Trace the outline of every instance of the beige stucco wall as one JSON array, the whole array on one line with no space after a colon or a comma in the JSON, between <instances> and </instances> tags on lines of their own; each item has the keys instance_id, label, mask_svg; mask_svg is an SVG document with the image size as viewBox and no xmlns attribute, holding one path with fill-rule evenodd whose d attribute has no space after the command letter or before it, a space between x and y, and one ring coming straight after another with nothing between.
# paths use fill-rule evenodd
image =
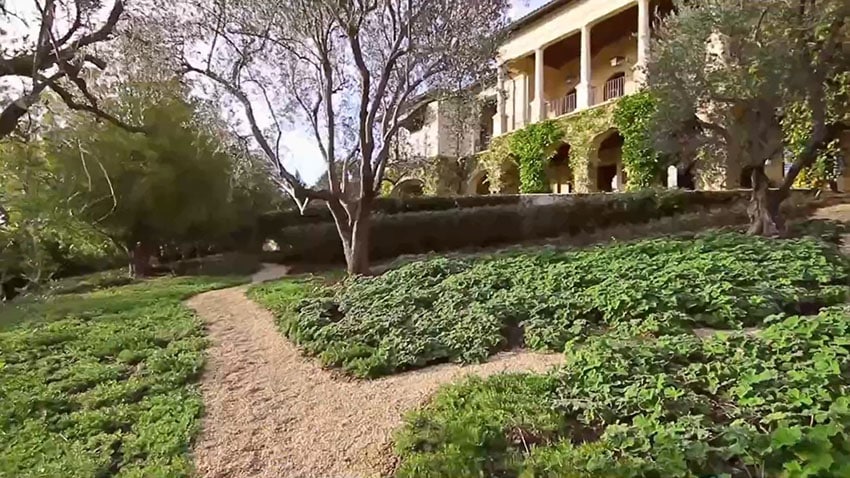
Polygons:
<instances>
[{"instance_id":1,"label":"beige stucco wall","mask_svg":"<svg viewBox=\"0 0 850 478\"><path fill-rule=\"evenodd\" d=\"M475 143L479 133L478 115L473 114L462 120L453 112L454 104L450 101L434 101L426 106L423 128L408 133L407 142L410 155L417 157L433 158L438 157L454 157L474 155ZM457 121L462 121L466 124L457 125Z\"/></svg>"},{"instance_id":2,"label":"beige stucco wall","mask_svg":"<svg viewBox=\"0 0 850 478\"><path fill-rule=\"evenodd\" d=\"M566 5L530 26L525 27L513 35L499 50L499 58L502 62L520 58L534 52L539 46L551 44L565 37L578 33L585 24L596 22L637 4L636 0L581 0Z\"/></svg>"},{"instance_id":3,"label":"beige stucco wall","mask_svg":"<svg viewBox=\"0 0 850 478\"><path fill-rule=\"evenodd\" d=\"M592 98L593 104L603 103L603 93L606 82L610 77L619 72L625 73L625 94L636 93L637 87L634 76L634 68L637 62L637 41L629 34L602 48L597 55L591 58L591 86L596 92L595 98ZM557 69L547 67L544 76L545 87L544 96L547 101L552 101L563 97L571 90L576 88L578 82L580 62L578 57ZM617 56L624 57L625 61L621 65L612 66L610 62L612 58ZM568 78L575 78L575 82L568 84L564 81Z\"/></svg>"},{"instance_id":4,"label":"beige stucco wall","mask_svg":"<svg viewBox=\"0 0 850 478\"><path fill-rule=\"evenodd\" d=\"M406 141L408 145L410 155L416 157L432 158L440 155L440 119L439 110L440 102L435 101L425 106L425 113L424 122L422 128L408 133Z\"/></svg>"}]
</instances>

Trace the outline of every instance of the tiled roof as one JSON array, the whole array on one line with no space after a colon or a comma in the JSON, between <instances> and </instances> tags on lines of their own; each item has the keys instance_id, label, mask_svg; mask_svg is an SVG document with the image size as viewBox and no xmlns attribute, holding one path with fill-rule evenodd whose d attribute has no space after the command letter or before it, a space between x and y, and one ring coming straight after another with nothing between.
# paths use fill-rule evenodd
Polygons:
<instances>
[{"instance_id":1,"label":"tiled roof","mask_svg":"<svg viewBox=\"0 0 850 478\"><path fill-rule=\"evenodd\" d=\"M509 27L509 31L513 32L529 25L542 18L548 14L567 4L575 2L577 0L552 0L511 23Z\"/></svg>"}]
</instances>

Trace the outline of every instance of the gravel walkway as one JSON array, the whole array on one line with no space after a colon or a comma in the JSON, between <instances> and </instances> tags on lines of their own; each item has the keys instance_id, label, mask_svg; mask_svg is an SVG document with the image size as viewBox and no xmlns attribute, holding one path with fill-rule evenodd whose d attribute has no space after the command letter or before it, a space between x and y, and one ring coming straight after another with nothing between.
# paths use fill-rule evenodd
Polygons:
<instances>
[{"instance_id":1,"label":"gravel walkway","mask_svg":"<svg viewBox=\"0 0 850 478\"><path fill-rule=\"evenodd\" d=\"M813 214L812 219L830 220L842 222L850 222L850 204L839 204L819 209ZM841 252L846 255L850 255L850 234L843 234L840 248Z\"/></svg>"},{"instance_id":2,"label":"gravel walkway","mask_svg":"<svg viewBox=\"0 0 850 478\"><path fill-rule=\"evenodd\" d=\"M440 386L472 374L484 376L507 371L544 371L560 363L562 356L521 352L500 354L487 363L473 366L441 365L373 381L351 381L323 370L313 361L302 357L295 346L283 337L275 327L272 315L246 298L244 286L202 294L187 301L206 323L212 343L201 384L206 411L200 436L194 447L194 458L198 477L336 478L370 478L390 471L394 464L390 449L392 432L399 426L404 413L422 403ZM286 269L265 270L256 278L265 280L284 274Z\"/></svg>"}]
</instances>

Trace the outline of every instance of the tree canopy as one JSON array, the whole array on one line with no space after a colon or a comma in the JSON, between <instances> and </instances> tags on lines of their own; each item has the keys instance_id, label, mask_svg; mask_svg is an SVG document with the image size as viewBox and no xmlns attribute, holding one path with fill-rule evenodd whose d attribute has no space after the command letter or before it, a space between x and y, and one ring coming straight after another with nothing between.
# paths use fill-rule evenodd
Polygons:
<instances>
[{"instance_id":1,"label":"tree canopy","mask_svg":"<svg viewBox=\"0 0 850 478\"><path fill-rule=\"evenodd\" d=\"M744 2L733 0L707 0L700 2L677 2L677 13L663 20L658 28L649 66L649 85L660 101L656 117L656 136L661 150L696 159L698 150L720 144L727 163L752 171L754 194L750 213L753 233L775 234L783 228L778 216L778 205L785 199L799 172L810 166L847 126L850 54L844 45L850 34L848 22L850 3L845 0L755 0ZM764 170L767 161L783 161L786 157L792 165L777 193L772 195ZM801 110L804 121L790 142L783 131L783 121Z\"/></svg>"}]
</instances>

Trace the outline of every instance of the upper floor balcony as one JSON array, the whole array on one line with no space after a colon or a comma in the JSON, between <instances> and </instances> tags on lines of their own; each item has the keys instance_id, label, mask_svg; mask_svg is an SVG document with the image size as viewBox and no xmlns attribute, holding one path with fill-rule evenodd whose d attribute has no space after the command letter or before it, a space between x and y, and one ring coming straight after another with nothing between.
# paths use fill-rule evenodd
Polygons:
<instances>
[{"instance_id":1,"label":"upper floor balcony","mask_svg":"<svg viewBox=\"0 0 850 478\"><path fill-rule=\"evenodd\" d=\"M531 19L518 21L511 37L500 50L500 65L497 83L497 110L493 118L493 134L497 136L522 128L528 124L569 114L622 97L638 90L643 80L644 69L648 56L653 18L672 10L672 0L555 0L530 15Z\"/></svg>"}]
</instances>

